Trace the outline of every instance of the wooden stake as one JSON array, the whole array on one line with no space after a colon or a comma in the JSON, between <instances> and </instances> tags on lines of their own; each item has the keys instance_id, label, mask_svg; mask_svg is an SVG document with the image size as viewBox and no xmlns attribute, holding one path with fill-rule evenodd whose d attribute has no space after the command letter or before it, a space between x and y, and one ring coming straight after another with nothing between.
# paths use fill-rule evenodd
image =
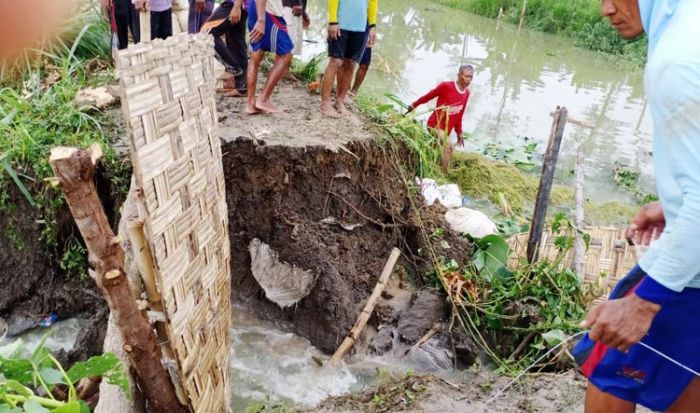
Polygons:
<instances>
[{"instance_id":1,"label":"wooden stake","mask_svg":"<svg viewBox=\"0 0 700 413\"><path fill-rule=\"evenodd\" d=\"M161 362L161 353L153 330L141 314L131 293L129 284L124 268L124 253L109 224L97 193L93 179L97 152L80 150L76 148L59 147L51 150L50 163L64 193L69 207L87 247L91 266L95 269L95 280L105 298L124 341L124 348L137 375L144 394L149 401L154 411L165 413L185 413L189 410L178 401L173 385Z\"/></svg>"},{"instance_id":2,"label":"wooden stake","mask_svg":"<svg viewBox=\"0 0 700 413\"><path fill-rule=\"evenodd\" d=\"M527 260L531 263L537 260L539 245L543 232L553 181L554 173L567 120L568 112L565 107L558 107L554 114L554 118L548 144L543 163L543 168L535 205L527 247Z\"/></svg>"},{"instance_id":3,"label":"wooden stake","mask_svg":"<svg viewBox=\"0 0 700 413\"><path fill-rule=\"evenodd\" d=\"M340 363L345 355L352 347L364 329L376 305L378 299L385 288L388 280L401 253L398 248L393 248L389 257L379 278L378 282L365 306L351 330L344 340L330 359L330 364L337 367Z\"/></svg>"},{"instance_id":4,"label":"wooden stake","mask_svg":"<svg viewBox=\"0 0 700 413\"><path fill-rule=\"evenodd\" d=\"M576 228L576 237L573 252L573 269L579 277L580 282L584 280L584 269L585 247L585 243L583 239L582 232L584 228L584 208L585 204L584 189L584 155L582 144L578 149L575 171L575 209L574 224Z\"/></svg>"}]
</instances>

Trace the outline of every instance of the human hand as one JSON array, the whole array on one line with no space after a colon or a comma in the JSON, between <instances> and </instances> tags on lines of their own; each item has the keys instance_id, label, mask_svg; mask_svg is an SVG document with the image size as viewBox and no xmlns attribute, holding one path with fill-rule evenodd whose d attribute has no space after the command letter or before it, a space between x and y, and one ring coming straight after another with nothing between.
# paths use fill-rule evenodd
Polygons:
<instances>
[{"instance_id":1,"label":"human hand","mask_svg":"<svg viewBox=\"0 0 700 413\"><path fill-rule=\"evenodd\" d=\"M373 47L374 44L376 39L376 29L375 27L371 27L369 30L368 38L367 43L367 47Z\"/></svg>"},{"instance_id":2,"label":"human hand","mask_svg":"<svg viewBox=\"0 0 700 413\"><path fill-rule=\"evenodd\" d=\"M634 218L631 224L627 229L626 234L627 238L633 240L636 245L649 245L651 241L658 239L665 228L665 219L662 207L660 202L653 202L643 206Z\"/></svg>"},{"instance_id":3,"label":"human hand","mask_svg":"<svg viewBox=\"0 0 700 413\"><path fill-rule=\"evenodd\" d=\"M252 31L250 31L250 41L252 42L256 42L260 41L263 37L265 33L265 22L264 18L257 20L257 21L254 26Z\"/></svg>"},{"instance_id":4,"label":"human hand","mask_svg":"<svg viewBox=\"0 0 700 413\"><path fill-rule=\"evenodd\" d=\"M304 12L302 17L303 21L303 27L304 29L308 29L311 23L311 21L309 15L305 13Z\"/></svg>"},{"instance_id":5,"label":"human hand","mask_svg":"<svg viewBox=\"0 0 700 413\"><path fill-rule=\"evenodd\" d=\"M147 11L147 1L145 0L132 0L132 2L136 10L143 11Z\"/></svg>"},{"instance_id":6,"label":"human hand","mask_svg":"<svg viewBox=\"0 0 700 413\"><path fill-rule=\"evenodd\" d=\"M237 24L241 21L242 13L240 5L237 1L236 3L232 9L230 15L230 19L231 23L236 24Z\"/></svg>"},{"instance_id":7,"label":"human hand","mask_svg":"<svg viewBox=\"0 0 700 413\"><path fill-rule=\"evenodd\" d=\"M337 40L340 34L340 30L339 26L336 22L335 24L329 24L328 29L328 35L329 39L336 40Z\"/></svg>"},{"instance_id":8,"label":"human hand","mask_svg":"<svg viewBox=\"0 0 700 413\"><path fill-rule=\"evenodd\" d=\"M635 293L621 299L611 300L597 305L588 314L585 321L580 325L584 328L590 328L589 337L593 340L627 353L631 346L637 343L647 334L654 317L661 307L654 303L641 299Z\"/></svg>"},{"instance_id":9,"label":"human hand","mask_svg":"<svg viewBox=\"0 0 700 413\"><path fill-rule=\"evenodd\" d=\"M457 136L457 146L462 147L464 147L464 140L462 135L460 134L458 135Z\"/></svg>"},{"instance_id":10,"label":"human hand","mask_svg":"<svg viewBox=\"0 0 700 413\"><path fill-rule=\"evenodd\" d=\"M292 14L297 17L302 16L303 12L303 10L301 6L299 5L295 5L292 9Z\"/></svg>"},{"instance_id":11,"label":"human hand","mask_svg":"<svg viewBox=\"0 0 700 413\"><path fill-rule=\"evenodd\" d=\"M204 9L205 8L205 4L204 0L196 0L195 5L195 10L197 13L201 13Z\"/></svg>"}]
</instances>

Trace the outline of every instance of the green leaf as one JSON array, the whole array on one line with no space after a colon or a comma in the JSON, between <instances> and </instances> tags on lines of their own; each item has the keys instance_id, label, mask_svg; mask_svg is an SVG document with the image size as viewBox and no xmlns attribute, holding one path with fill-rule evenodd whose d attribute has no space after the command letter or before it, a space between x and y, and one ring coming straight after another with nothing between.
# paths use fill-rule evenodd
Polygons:
<instances>
[{"instance_id":1,"label":"green leaf","mask_svg":"<svg viewBox=\"0 0 700 413\"><path fill-rule=\"evenodd\" d=\"M507 263L509 254L509 246L503 237L497 234L493 234L482 238L474 239L475 244L478 249L474 254L472 260L476 267L482 275L489 277L495 276L501 272L501 268L505 267Z\"/></svg>"},{"instance_id":2,"label":"green leaf","mask_svg":"<svg viewBox=\"0 0 700 413\"><path fill-rule=\"evenodd\" d=\"M549 346L553 347L563 342L567 339L567 335L561 330L552 330L546 333L542 334L542 337Z\"/></svg>"},{"instance_id":3,"label":"green leaf","mask_svg":"<svg viewBox=\"0 0 700 413\"><path fill-rule=\"evenodd\" d=\"M81 413L81 404L77 401L72 401L61 407L59 407L50 411L50 413Z\"/></svg>"},{"instance_id":4,"label":"green leaf","mask_svg":"<svg viewBox=\"0 0 700 413\"><path fill-rule=\"evenodd\" d=\"M0 404L0 413L22 413L22 409L16 407L12 407L6 404Z\"/></svg>"},{"instance_id":5,"label":"green leaf","mask_svg":"<svg viewBox=\"0 0 700 413\"><path fill-rule=\"evenodd\" d=\"M50 411L49 410L45 408L37 401L33 399L30 399L25 402L23 406L24 408L24 412L29 413L47 413Z\"/></svg>"},{"instance_id":6,"label":"green leaf","mask_svg":"<svg viewBox=\"0 0 700 413\"><path fill-rule=\"evenodd\" d=\"M129 383L122 365L117 357L112 353L106 353L101 355L92 357L86 361L77 363L67 372L67 376L72 383L76 383L83 378L93 376L101 376L107 379L108 383L119 386L127 395L129 391Z\"/></svg>"},{"instance_id":7,"label":"green leaf","mask_svg":"<svg viewBox=\"0 0 700 413\"><path fill-rule=\"evenodd\" d=\"M440 243L443 249L449 249L451 248L449 244L446 240L441 240L441 242Z\"/></svg>"},{"instance_id":8,"label":"green leaf","mask_svg":"<svg viewBox=\"0 0 700 413\"><path fill-rule=\"evenodd\" d=\"M91 410L88 404L83 400L79 400L80 406L80 413L91 413Z\"/></svg>"},{"instance_id":9,"label":"green leaf","mask_svg":"<svg viewBox=\"0 0 700 413\"><path fill-rule=\"evenodd\" d=\"M43 380L48 384L66 384L64 378L63 374L58 370L51 368L40 368L39 372Z\"/></svg>"},{"instance_id":10,"label":"green leaf","mask_svg":"<svg viewBox=\"0 0 700 413\"><path fill-rule=\"evenodd\" d=\"M15 380L9 380L3 385L16 394L21 396L28 397L33 396L32 390L26 387L17 381Z\"/></svg>"},{"instance_id":11,"label":"green leaf","mask_svg":"<svg viewBox=\"0 0 700 413\"><path fill-rule=\"evenodd\" d=\"M4 375L9 380L15 380L21 383L31 383L33 380L33 375L34 371L30 361L22 359L0 359L0 373Z\"/></svg>"},{"instance_id":12,"label":"green leaf","mask_svg":"<svg viewBox=\"0 0 700 413\"><path fill-rule=\"evenodd\" d=\"M22 194L23 194L31 206L33 207L37 206L33 198L26 187L22 182L12 167L9 161L3 160L1 163L6 172L10 176L17 186Z\"/></svg>"}]
</instances>

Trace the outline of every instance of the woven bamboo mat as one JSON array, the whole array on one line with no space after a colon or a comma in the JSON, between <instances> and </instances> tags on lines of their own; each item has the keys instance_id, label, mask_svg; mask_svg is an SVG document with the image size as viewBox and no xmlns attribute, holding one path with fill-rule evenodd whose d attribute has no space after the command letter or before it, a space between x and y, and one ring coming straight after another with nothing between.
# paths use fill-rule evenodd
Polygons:
<instances>
[{"instance_id":1,"label":"woven bamboo mat","mask_svg":"<svg viewBox=\"0 0 700 413\"><path fill-rule=\"evenodd\" d=\"M614 228L587 227L583 231L591 236L590 244L584 259L584 281L603 286L605 298L620 278L625 276L636 264L637 260L633 246L629 246L626 240L624 229ZM526 256L528 233L511 237L508 241L512 251L509 261L509 266L516 266L520 260ZM553 261L558 257L559 251L554 244L557 236L545 230L540 246L539 258ZM573 252L569 250L563 259L564 265L571 266L573 258Z\"/></svg>"},{"instance_id":2,"label":"woven bamboo mat","mask_svg":"<svg viewBox=\"0 0 700 413\"><path fill-rule=\"evenodd\" d=\"M215 83L213 39L205 34L194 36L182 34L168 38L134 46L118 53L117 60L123 96L122 103L130 141L131 157L144 211L144 228L155 261L158 287L162 296L167 319L169 340L177 358L180 384L185 391L193 410L198 413L229 412L230 290L229 244L224 179L219 138L216 129Z\"/></svg>"}]
</instances>

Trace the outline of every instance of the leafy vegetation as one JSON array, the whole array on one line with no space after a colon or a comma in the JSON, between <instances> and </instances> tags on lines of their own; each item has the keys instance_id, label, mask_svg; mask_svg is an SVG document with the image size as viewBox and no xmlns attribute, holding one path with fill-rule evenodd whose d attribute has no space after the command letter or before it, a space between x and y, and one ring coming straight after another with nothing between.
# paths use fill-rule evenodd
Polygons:
<instances>
[{"instance_id":1,"label":"leafy vegetation","mask_svg":"<svg viewBox=\"0 0 700 413\"><path fill-rule=\"evenodd\" d=\"M56 359L44 346L45 337L33 352L28 353L21 339L0 348L0 413L90 413L90 408L85 401L79 399L76 385L83 377L102 376L108 383L119 386L128 395L129 383L122 365L114 354L108 353L93 357L84 362L79 362L66 371Z\"/></svg>"},{"instance_id":2,"label":"leafy vegetation","mask_svg":"<svg viewBox=\"0 0 700 413\"><path fill-rule=\"evenodd\" d=\"M592 293L583 287L577 275L562 262L565 254L573 245L575 230L564 214L557 214L552 223L552 232L558 236L555 243L560 252L556 261L540 260L533 263L521 262L512 270L507 268L509 246L500 235L491 235L474 241L475 251L469 263L460 269L454 262L443 263L436 268L437 275L453 304L453 314L463 329L472 339L498 366L504 373L516 373L533 362L549 348L560 343L571 334L580 330L578 325L585 313L586 304Z\"/></svg>"},{"instance_id":3,"label":"leafy vegetation","mask_svg":"<svg viewBox=\"0 0 700 413\"><path fill-rule=\"evenodd\" d=\"M63 269L76 275L85 276L86 267L85 256L79 254L82 247L79 242L66 241L66 245L59 245L56 211L64 202L44 181L53 175L48 160L50 148L57 146L75 146L84 148L98 142L106 153L102 161L119 177L126 166L120 163L109 143L110 138L102 125L107 124L105 115L90 107L78 107L74 101L76 93L84 87L111 79L109 72L101 69L109 68L102 59L110 56L109 29L94 9L87 9L77 15L73 20L68 31L50 47L37 52L42 58L26 61L22 67L15 65L11 71L5 64L4 86L0 88L0 203L0 213L17 213L18 203L11 193L19 192L29 205L37 209L39 220L43 224L42 237L49 251L57 255ZM118 190L125 191L125 183L120 181ZM74 36L72 43L65 43L70 35ZM10 74L20 76L13 79Z\"/></svg>"},{"instance_id":4,"label":"leafy vegetation","mask_svg":"<svg viewBox=\"0 0 700 413\"><path fill-rule=\"evenodd\" d=\"M525 25L536 30L566 36L574 39L578 46L588 49L626 57L630 61L640 66L644 64L646 57L647 41L629 42L621 38L605 18L600 16L600 1L590 0L528 0L525 17ZM523 0L433 0L438 3L461 9L492 18L498 17L502 9L504 19L515 24L519 24Z\"/></svg>"},{"instance_id":5,"label":"leafy vegetation","mask_svg":"<svg viewBox=\"0 0 700 413\"><path fill-rule=\"evenodd\" d=\"M326 53L320 53L306 62L302 62L301 60L295 58L292 62L290 72L296 77L304 83L308 83L316 81L320 73L320 64L326 57Z\"/></svg>"}]
</instances>

